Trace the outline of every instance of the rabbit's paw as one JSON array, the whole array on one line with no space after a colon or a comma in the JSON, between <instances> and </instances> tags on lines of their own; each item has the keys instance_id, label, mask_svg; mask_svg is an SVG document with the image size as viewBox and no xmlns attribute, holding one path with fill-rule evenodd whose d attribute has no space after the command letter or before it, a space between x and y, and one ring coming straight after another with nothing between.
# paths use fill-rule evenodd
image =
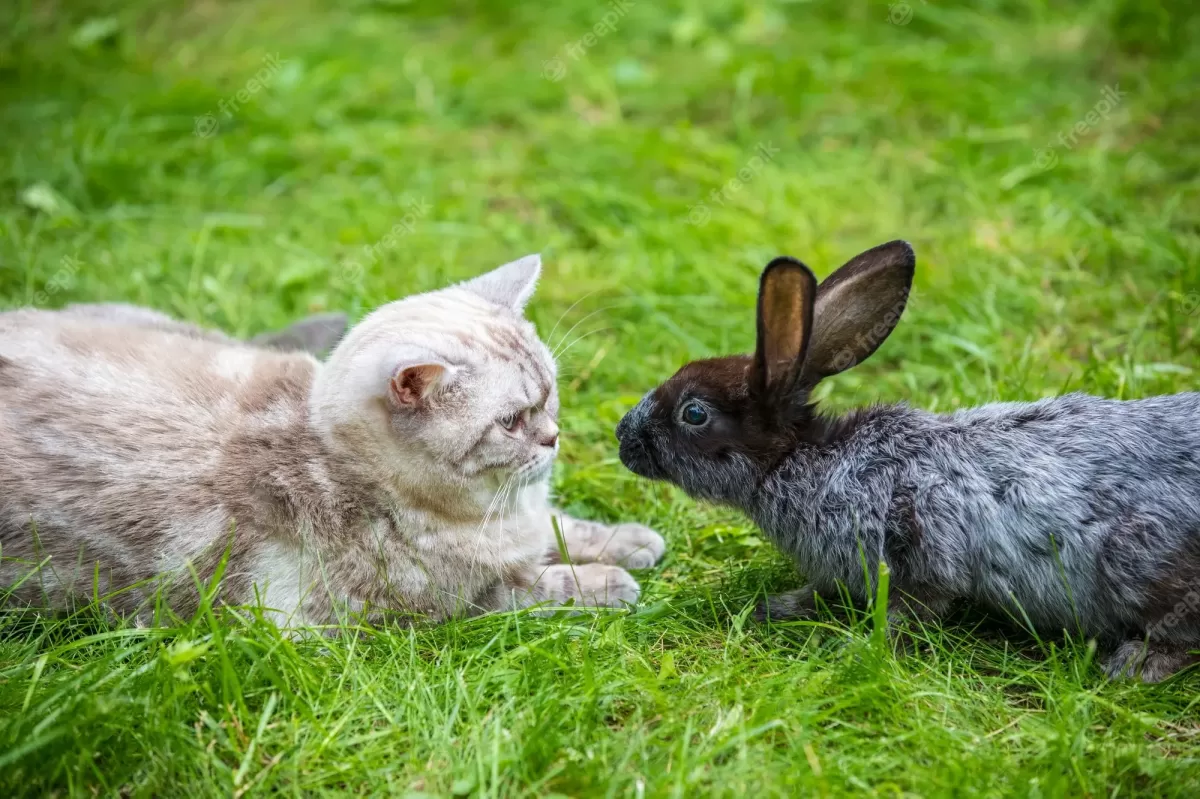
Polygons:
<instances>
[{"instance_id":1,"label":"rabbit's paw","mask_svg":"<svg viewBox=\"0 0 1200 799\"><path fill-rule=\"evenodd\" d=\"M1146 683L1158 683L1186 667L1200 661L1200 656L1189 654L1186 647L1166 647L1160 643L1132 640L1120 644L1111 654L1105 664L1105 670L1110 679L1137 678Z\"/></svg>"},{"instance_id":2,"label":"rabbit's paw","mask_svg":"<svg viewBox=\"0 0 1200 799\"><path fill-rule=\"evenodd\" d=\"M579 564L596 563L614 564L633 569L649 568L657 563L665 552L666 545L662 536L646 526L634 523L611 525L566 517L563 531L568 553L572 562Z\"/></svg>"},{"instance_id":3,"label":"rabbit's paw","mask_svg":"<svg viewBox=\"0 0 1200 799\"><path fill-rule=\"evenodd\" d=\"M810 618L816 614L815 594L812 587L807 586L798 590L773 596L758 604L753 614L755 621L777 621Z\"/></svg>"}]
</instances>

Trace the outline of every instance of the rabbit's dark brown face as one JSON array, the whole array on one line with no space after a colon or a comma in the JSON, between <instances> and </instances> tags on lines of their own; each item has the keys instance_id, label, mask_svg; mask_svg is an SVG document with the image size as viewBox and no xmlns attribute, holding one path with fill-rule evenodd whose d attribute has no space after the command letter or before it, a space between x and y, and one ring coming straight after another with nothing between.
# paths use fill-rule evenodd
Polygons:
<instances>
[{"instance_id":1,"label":"rabbit's dark brown face","mask_svg":"<svg viewBox=\"0 0 1200 799\"><path fill-rule=\"evenodd\" d=\"M752 356L735 356L691 362L644 398L621 421L616 430L623 465L641 476L673 482L694 496L738 505L780 461L798 445L820 443L830 431L807 401L817 381L851 367L868 357L893 330L907 302L915 261L910 245L897 240L869 250L847 263L818 287L810 269L795 259L777 258L762 273L758 300L756 353Z\"/></svg>"},{"instance_id":2,"label":"rabbit's dark brown face","mask_svg":"<svg viewBox=\"0 0 1200 799\"><path fill-rule=\"evenodd\" d=\"M733 501L739 492L753 488L767 471L794 447L812 415L801 401L794 406L798 412L781 419L754 396L754 360L753 356L732 356L689 363L663 384L645 396L622 420L617 428L622 463L637 475L676 483L692 495L718 501Z\"/></svg>"}]
</instances>

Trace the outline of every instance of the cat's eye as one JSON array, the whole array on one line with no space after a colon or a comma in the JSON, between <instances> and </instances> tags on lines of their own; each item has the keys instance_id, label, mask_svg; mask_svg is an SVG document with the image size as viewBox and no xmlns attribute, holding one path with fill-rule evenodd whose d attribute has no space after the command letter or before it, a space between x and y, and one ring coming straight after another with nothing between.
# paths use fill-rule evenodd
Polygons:
<instances>
[{"instance_id":1,"label":"cat's eye","mask_svg":"<svg viewBox=\"0 0 1200 799\"><path fill-rule=\"evenodd\" d=\"M518 429L523 420L523 414L515 413L513 414L509 414L499 419L498 422L505 430L512 432Z\"/></svg>"},{"instance_id":2,"label":"cat's eye","mask_svg":"<svg viewBox=\"0 0 1200 799\"><path fill-rule=\"evenodd\" d=\"M693 402L689 402L682 410L680 417L686 424L694 426L699 426L704 424L708 419L708 413L699 403Z\"/></svg>"}]
</instances>

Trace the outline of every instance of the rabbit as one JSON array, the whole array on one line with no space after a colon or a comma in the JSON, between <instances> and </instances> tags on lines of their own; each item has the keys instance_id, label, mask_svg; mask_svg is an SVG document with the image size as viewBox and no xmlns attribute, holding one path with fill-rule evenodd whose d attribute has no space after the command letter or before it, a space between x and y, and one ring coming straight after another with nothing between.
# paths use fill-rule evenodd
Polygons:
<instances>
[{"instance_id":1,"label":"rabbit","mask_svg":"<svg viewBox=\"0 0 1200 799\"><path fill-rule=\"evenodd\" d=\"M906 305L916 265L910 244L893 240L858 255L820 284L804 263L784 256L770 262L759 280L756 353L690 362L630 410L616 427L621 462L639 476L674 483L694 497L732 506L748 514L811 581L801 590L768 599L755 613L760 618L803 618L813 613L816 595L835 596L840 586L857 603L865 603L876 587L880 560L891 574L889 618L935 620L961 600L1009 615L1034 631L1080 631L1102 647L1108 676L1158 681L1199 660L1188 650L1200 648L1200 392L1121 402L1078 393L1027 403L998 403L941 415L898 404L857 409L839 417L821 414L809 399L816 384L869 358L894 329Z\"/></svg>"}]
</instances>

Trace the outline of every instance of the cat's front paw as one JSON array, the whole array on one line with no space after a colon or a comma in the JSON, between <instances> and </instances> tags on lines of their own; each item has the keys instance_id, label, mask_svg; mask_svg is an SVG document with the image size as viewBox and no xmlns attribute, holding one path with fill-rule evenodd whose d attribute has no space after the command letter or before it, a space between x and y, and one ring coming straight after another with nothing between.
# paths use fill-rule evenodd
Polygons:
<instances>
[{"instance_id":1,"label":"cat's front paw","mask_svg":"<svg viewBox=\"0 0 1200 799\"><path fill-rule=\"evenodd\" d=\"M572 599L579 605L597 607L622 607L635 604L640 594L640 587L634 578L622 568L604 564L593 563L576 565L560 564L547 567L539 581L544 584L545 599L558 604Z\"/></svg>"},{"instance_id":2,"label":"cat's front paw","mask_svg":"<svg viewBox=\"0 0 1200 799\"><path fill-rule=\"evenodd\" d=\"M634 523L626 523L614 526L612 538L604 553L611 557L613 562L630 569L639 569L650 568L659 562L665 553L666 546L664 538L658 533L646 526Z\"/></svg>"},{"instance_id":3,"label":"cat's front paw","mask_svg":"<svg viewBox=\"0 0 1200 799\"><path fill-rule=\"evenodd\" d=\"M663 537L648 527L634 523L611 525L577 519L569 519L565 532L567 550L571 561L576 564L599 563L618 565L633 569L649 568L657 563L665 552L666 546Z\"/></svg>"}]
</instances>

